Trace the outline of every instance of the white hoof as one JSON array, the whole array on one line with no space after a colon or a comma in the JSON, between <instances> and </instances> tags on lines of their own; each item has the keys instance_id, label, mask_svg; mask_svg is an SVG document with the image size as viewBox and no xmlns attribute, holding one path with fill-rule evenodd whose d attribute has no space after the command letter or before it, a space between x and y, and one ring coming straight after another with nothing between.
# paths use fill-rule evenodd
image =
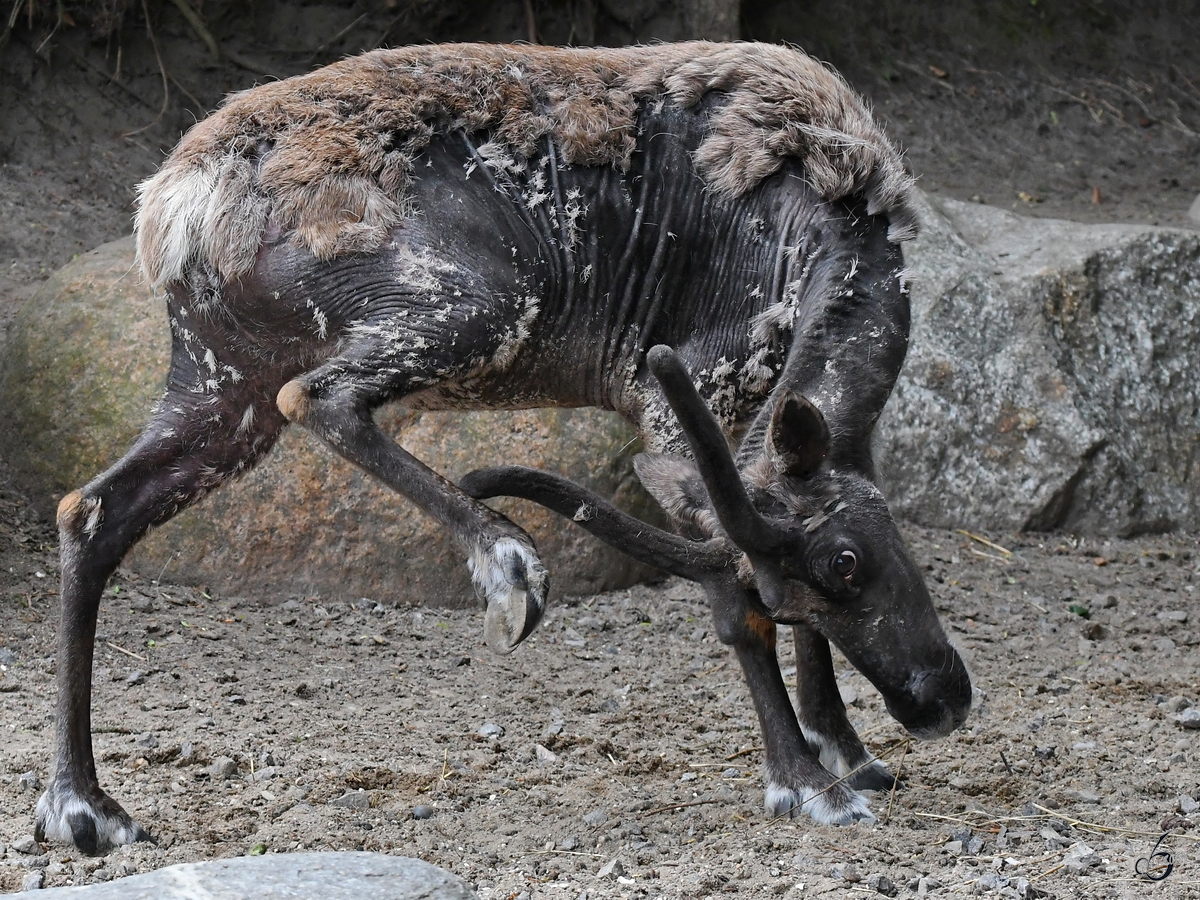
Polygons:
<instances>
[{"instance_id":1,"label":"white hoof","mask_svg":"<svg viewBox=\"0 0 1200 900\"><path fill-rule=\"evenodd\" d=\"M847 825L857 822L872 824L875 820L863 796L841 784L825 789L809 787L792 788L772 782L767 785L765 804L768 815L774 818L787 817L796 819L801 813L809 815L817 824Z\"/></svg>"},{"instance_id":2,"label":"white hoof","mask_svg":"<svg viewBox=\"0 0 1200 900\"><path fill-rule=\"evenodd\" d=\"M97 788L91 799L71 788L52 784L39 800L36 812L35 838L39 841L47 841L74 846L87 855L101 855L119 846L141 841L153 841L152 837L127 814L116 802Z\"/></svg>"}]
</instances>

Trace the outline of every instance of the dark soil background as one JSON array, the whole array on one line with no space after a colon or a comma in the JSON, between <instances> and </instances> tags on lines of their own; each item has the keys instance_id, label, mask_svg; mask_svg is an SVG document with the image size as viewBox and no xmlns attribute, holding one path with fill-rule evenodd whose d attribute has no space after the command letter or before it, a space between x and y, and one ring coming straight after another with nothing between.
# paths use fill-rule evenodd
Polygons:
<instances>
[{"instance_id":1,"label":"dark soil background","mask_svg":"<svg viewBox=\"0 0 1200 900\"><path fill-rule=\"evenodd\" d=\"M119 575L101 617L95 719L102 782L161 839L96 860L24 843L51 749L56 589L54 533L11 485L0 460L0 890L14 890L38 870L48 886L96 881L183 861L264 851L357 847L418 856L449 867L491 898L773 896L1009 892L1007 896L1198 897L1194 845L1200 763L1194 735L1181 727L1198 695L1197 538L1186 534L1100 542L1068 535L982 535L907 529L950 632L963 647L981 695L966 728L942 742L909 745L871 687L839 660L852 717L872 749L902 770L906 787L871 803L882 824L837 830L764 818L757 725L733 658L714 638L695 589L681 582L556 602L542 630L511 658L495 658L481 646L481 616L346 596L247 598ZM992 3L743 2L741 37L795 43L837 66L874 103L927 191L1045 216L1181 226L1200 183L1200 4L1004 0ZM194 2L216 55L173 1L56 3L5 0L0 18L0 329L47 276L77 253L129 233L134 184L151 173L181 133L227 93L377 46L438 39L610 43L688 37L688 3L623 0L452 2ZM1134 869L1165 831L1176 869L1161 883L1141 880ZM615 858L625 874L596 877Z\"/></svg>"}]
</instances>

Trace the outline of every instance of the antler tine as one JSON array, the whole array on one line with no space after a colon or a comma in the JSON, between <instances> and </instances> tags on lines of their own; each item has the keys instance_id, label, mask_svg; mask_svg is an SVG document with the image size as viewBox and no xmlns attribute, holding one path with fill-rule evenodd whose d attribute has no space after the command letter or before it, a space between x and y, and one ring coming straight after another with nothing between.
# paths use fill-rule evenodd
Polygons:
<instances>
[{"instance_id":1,"label":"antler tine","mask_svg":"<svg viewBox=\"0 0 1200 900\"><path fill-rule=\"evenodd\" d=\"M731 566L730 554L712 542L702 543L671 534L622 512L604 499L562 476L521 466L500 466L474 470L461 479L460 487L474 499L487 499L498 496L513 496L530 500L574 521L589 532L615 548L641 562L693 581L708 582L716 571Z\"/></svg>"},{"instance_id":2,"label":"antler tine","mask_svg":"<svg viewBox=\"0 0 1200 900\"><path fill-rule=\"evenodd\" d=\"M697 391L684 364L670 347L658 344L649 351L647 360L685 434L719 520L733 542L746 553L777 549L787 541L785 535L760 515L750 501L720 425Z\"/></svg>"},{"instance_id":3,"label":"antler tine","mask_svg":"<svg viewBox=\"0 0 1200 900\"><path fill-rule=\"evenodd\" d=\"M718 422L697 391L685 366L670 347L658 344L649 351L647 360L684 432L718 518L731 541L745 553L754 568L755 582L764 605L770 610L780 609L785 600L785 590L780 560L769 553L787 544L788 536L765 520L752 505Z\"/></svg>"}]
</instances>

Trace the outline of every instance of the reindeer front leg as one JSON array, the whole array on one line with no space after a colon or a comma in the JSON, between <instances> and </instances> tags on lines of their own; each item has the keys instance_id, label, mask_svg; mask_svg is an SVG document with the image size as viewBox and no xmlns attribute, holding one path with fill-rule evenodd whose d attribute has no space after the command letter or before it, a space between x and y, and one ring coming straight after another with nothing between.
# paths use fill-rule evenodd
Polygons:
<instances>
[{"instance_id":1,"label":"reindeer front leg","mask_svg":"<svg viewBox=\"0 0 1200 900\"><path fill-rule=\"evenodd\" d=\"M706 587L719 639L734 649L741 665L759 718L765 750L767 782L765 804L768 815L775 817L793 817L805 813L819 823L844 825L856 821L875 821L863 797L847 783L838 781L824 768L802 733L780 672L776 652L776 625L767 617L761 604L730 578L728 582L708 583Z\"/></svg>"},{"instance_id":2,"label":"reindeer front leg","mask_svg":"<svg viewBox=\"0 0 1200 900\"><path fill-rule=\"evenodd\" d=\"M361 345L282 387L277 398L279 409L291 421L306 427L334 451L403 495L448 529L466 551L475 589L486 602L485 639L496 652L509 653L534 630L544 611L548 577L530 537L509 519L472 498L403 449L374 423L371 411L384 400L402 397L422 382L420 373L412 367L431 368L438 349L436 345L420 358L397 350L397 341L388 340Z\"/></svg>"}]
</instances>

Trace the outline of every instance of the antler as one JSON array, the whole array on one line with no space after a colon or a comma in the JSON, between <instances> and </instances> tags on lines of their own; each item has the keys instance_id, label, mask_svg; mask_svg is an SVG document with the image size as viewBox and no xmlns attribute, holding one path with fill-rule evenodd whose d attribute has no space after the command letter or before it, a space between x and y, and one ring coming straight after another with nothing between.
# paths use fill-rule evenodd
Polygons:
<instances>
[{"instance_id":1,"label":"antler","mask_svg":"<svg viewBox=\"0 0 1200 900\"><path fill-rule=\"evenodd\" d=\"M794 541L794 535L764 518L752 505L719 424L695 387L685 366L672 349L664 345L657 345L648 352L647 360L684 432L719 521L732 542L746 554L754 568L756 584L764 604L770 610L778 610L784 603L783 577L777 551Z\"/></svg>"},{"instance_id":2,"label":"antler","mask_svg":"<svg viewBox=\"0 0 1200 900\"><path fill-rule=\"evenodd\" d=\"M699 542L666 532L624 513L604 499L562 476L521 466L500 466L474 470L461 479L460 487L474 499L488 499L498 496L513 496L530 500L580 524L586 530L615 548L639 561L692 581L707 582L716 571L731 568L732 560L729 549L717 540Z\"/></svg>"}]
</instances>

